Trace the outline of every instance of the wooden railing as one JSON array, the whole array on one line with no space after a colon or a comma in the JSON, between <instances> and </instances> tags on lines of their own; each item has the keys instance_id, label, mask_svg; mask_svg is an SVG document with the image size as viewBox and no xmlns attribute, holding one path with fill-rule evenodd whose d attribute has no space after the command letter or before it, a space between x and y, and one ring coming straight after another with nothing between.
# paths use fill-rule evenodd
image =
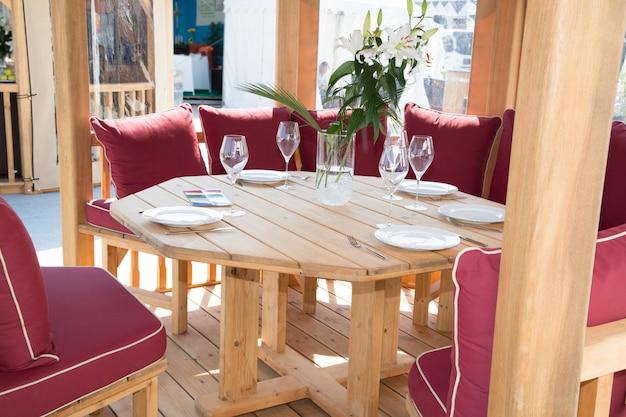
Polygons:
<instances>
[{"instance_id":1,"label":"wooden railing","mask_svg":"<svg viewBox=\"0 0 626 417\"><path fill-rule=\"evenodd\" d=\"M150 113L154 112L154 83L144 82L142 83L130 83L90 85L90 97L91 115L103 118L119 118Z\"/></svg>"},{"instance_id":2,"label":"wooden railing","mask_svg":"<svg viewBox=\"0 0 626 417\"><path fill-rule=\"evenodd\" d=\"M7 172L7 177L5 185L19 188L23 187L23 182L21 178L16 178L16 171L21 168L15 166L16 154L19 151L14 148L15 139L16 135L19 136L19 132L14 132L13 125L13 121L17 115L13 114L11 103L11 95L18 93L18 87L16 83L2 83L0 86L0 95L2 99L4 114L4 132L3 130L6 152L6 160L5 160Z\"/></svg>"}]
</instances>

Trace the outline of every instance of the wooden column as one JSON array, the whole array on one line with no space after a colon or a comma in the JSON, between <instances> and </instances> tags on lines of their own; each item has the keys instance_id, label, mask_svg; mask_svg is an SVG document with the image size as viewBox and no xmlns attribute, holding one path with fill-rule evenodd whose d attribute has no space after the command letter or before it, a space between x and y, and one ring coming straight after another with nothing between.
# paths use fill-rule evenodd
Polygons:
<instances>
[{"instance_id":1,"label":"wooden column","mask_svg":"<svg viewBox=\"0 0 626 417\"><path fill-rule=\"evenodd\" d=\"M289 91L294 94L309 108L315 108L316 98L317 56L319 17L319 0L277 0L277 26L276 71L276 85Z\"/></svg>"},{"instance_id":2,"label":"wooden column","mask_svg":"<svg viewBox=\"0 0 626 417\"><path fill-rule=\"evenodd\" d=\"M576 412L583 345L600 203L616 84L626 21L626 1L584 2L573 0L529 0L525 19L517 94L515 123L497 309L488 416L574 416Z\"/></svg>"},{"instance_id":3,"label":"wooden column","mask_svg":"<svg viewBox=\"0 0 626 417\"><path fill-rule=\"evenodd\" d=\"M94 265L93 237L78 233L78 223L84 221L85 212L84 203L92 197L90 129L89 124L89 90L86 15L86 3L82 0L66 0L50 2L52 21L56 102L56 116L58 141L62 228L63 257L65 265Z\"/></svg>"}]
</instances>

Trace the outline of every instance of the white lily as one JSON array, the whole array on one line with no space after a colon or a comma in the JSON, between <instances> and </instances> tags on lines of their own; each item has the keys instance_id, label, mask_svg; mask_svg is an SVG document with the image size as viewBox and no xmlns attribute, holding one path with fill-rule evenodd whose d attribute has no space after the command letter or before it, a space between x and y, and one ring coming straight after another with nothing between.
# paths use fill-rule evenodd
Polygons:
<instances>
[{"instance_id":1,"label":"white lily","mask_svg":"<svg viewBox=\"0 0 626 417\"><path fill-rule=\"evenodd\" d=\"M361 30L354 30L348 38L344 37L339 37L337 40L337 46L345 49L349 51L352 55L356 55L363 47L364 36Z\"/></svg>"},{"instance_id":2,"label":"white lily","mask_svg":"<svg viewBox=\"0 0 626 417\"><path fill-rule=\"evenodd\" d=\"M421 48L416 48L420 39L412 33L411 25L407 23L395 31L390 28L385 28L384 30L388 35L388 39L380 45L379 49L391 57L395 57L397 62L406 58L418 61L421 57Z\"/></svg>"}]
</instances>

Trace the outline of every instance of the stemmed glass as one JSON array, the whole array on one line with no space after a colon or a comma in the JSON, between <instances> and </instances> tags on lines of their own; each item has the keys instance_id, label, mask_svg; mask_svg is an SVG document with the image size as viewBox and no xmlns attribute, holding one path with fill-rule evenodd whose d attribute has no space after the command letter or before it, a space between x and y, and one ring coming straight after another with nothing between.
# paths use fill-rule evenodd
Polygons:
<instances>
[{"instance_id":1,"label":"stemmed glass","mask_svg":"<svg viewBox=\"0 0 626 417\"><path fill-rule=\"evenodd\" d=\"M248 161L248 149L246 139L244 135L225 135L220 149L220 160L231 182L232 190L232 204L230 210L223 211L223 215L232 217L245 215L245 211L235 209L234 200L236 180Z\"/></svg>"},{"instance_id":2,"label":"stemmed glass","mask_svg":"<svg viewBox=\"0 0 626 417\"><path fill-rule=\"evenodd\" d=\"M392 218L393 202L394 193L399 184L404 180L408 172L408 167L407 148L403 141L396 141L391 143L385 144L379 163L379 171L387 189L389 190L389 196L390 206L388 219L386 224L379 224L378 227L388 227L392 225L391 218Z\"/></svg>"},{"instance_id":3,"label":"stemmed glass","mask_svg":"<svg viewBox=\"0 0 626 417\"><path fill-rule=\"evenodd\" d=\"M384 146L387 146L391 144L406 147L408 146L407 134L406 130L400 129L396 126L394 124L390 124L388 128L388 133L385 138ZM382 198L386 200L391 198L395 201L403 200L403 198L394 194L393 196L387 195L383 195Z\"/></svg>"},{"instance_id":4,"label":"stemmed glass","mask_svg":"<svg viewBox=\"0 0 626 417\"><path fill-rule=\"evenodd\" d=\"M285 190L292 190L296 187L288 185L288 180L289 176L288 171L288 166L289 162L300 142L300 135L298 123L290 121L281 121L276 135L277 144L285 160L285 175L284 184L277 187L278 189Z\"/></svg>"},{"instance_id":5,"label":"stemmed glass","mask_svg":"<svg viewBox=\"0 0 626 417\"><path fill-rule=\"evenodd\" d=\"M415 174L416 180L416 195L415 202L412 204L405 205L405 208L412 210L419 211L427 210L427 207L420 205L418 198L418 192L420 179L431 164L434 158L434 151L432 137L427 135L413 135L408 150L408 160Z\"/></svg>"}]
</instances>

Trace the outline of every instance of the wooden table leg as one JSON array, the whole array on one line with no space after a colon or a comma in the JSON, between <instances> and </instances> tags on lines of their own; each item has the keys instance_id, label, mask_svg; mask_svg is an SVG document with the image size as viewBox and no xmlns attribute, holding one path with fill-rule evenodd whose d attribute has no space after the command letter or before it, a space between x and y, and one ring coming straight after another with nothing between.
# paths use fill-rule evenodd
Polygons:
<instances>
[{"instance_id":1,"label":"wooden table leg","mask_svg":"<svg viewBox=\"0 0 626 417\"><path fill-rule=\"evenodd\" d=\"M257 392L258 354L258 338L259 292L260 272L243 268L225 267L226 271L222 286L222 295L220 329L220 347L219 354L220 362L219 399L232 401Z\"/></svg>"},{"instance_id":2,"label":"wooden table leg","mask_svg":"<svg viewBox=\"0 0 626 417\"><path fill-rule=\"evenodd\" d=\"M424 326L428 324L428 306L431 299L431 272L416 274L415 279L413 314L413 324Z\"/></svg>"},{"instance_id":3,"label":"wooden table leg","mask_svg":"<svg viewBox=\"0 0 626 417\"><path fill-rule=\"evenodd\" d=\"M383 339L383 327L386 291L386 280L367 282L352 282L352 303L351 312L348 380L348 404L351 412L355 415L362 417L369 417L378 416L378 410L380 375Z\"/></svg>"},{"instance_id":4,"label":"wooden table leg","mask_svg":"<svg viewBox=\"0 0 626 417\"><path fill-rule=\"evenodd\" d=\"M438 312L436 327L439 331L449 332L452 330L453 312L453 293L452 270L449 269L441 271L441 277Z\"/></svg>"},{"instance_id":5,"label":"wooden table leg","mask_svg":"<svg viewBox=\"0 0 626 417\"><path fill-rule=\"evenodd\" d=\"M284 352L286 343L286 324L287 302L287 296L289 277L287 274L282 274L275 272L263 271L262 299L262 342L276 352Z\"/></svg>"},{"instance_id":6,"label":"wooden table leg","mask_svg":"<svg viewBox=\"0 0 626 417\"><path fill-rule=\"evenodd\" d=\"M391 279L383 281L385 288L385 292L383 324L382 357L381 355L382 366L396 364L398 359L399 318L400 314L400 302L402 286L402 277Z\"/></svg>"},{"instance_id":7,"label":"wooden table leg","mask_svg":"<svg viewBox=\"0 0 626 417\"><path fill-rule=\"evenodd\" d=\"M187 331L188 312L187 297L187 291L188 287L187 282L187 278L189 267L189 262L180 260L172 259L172 298L171 302L172 308L172 332L176 334L181 334Z\"/></svg>"}]
</instances>

